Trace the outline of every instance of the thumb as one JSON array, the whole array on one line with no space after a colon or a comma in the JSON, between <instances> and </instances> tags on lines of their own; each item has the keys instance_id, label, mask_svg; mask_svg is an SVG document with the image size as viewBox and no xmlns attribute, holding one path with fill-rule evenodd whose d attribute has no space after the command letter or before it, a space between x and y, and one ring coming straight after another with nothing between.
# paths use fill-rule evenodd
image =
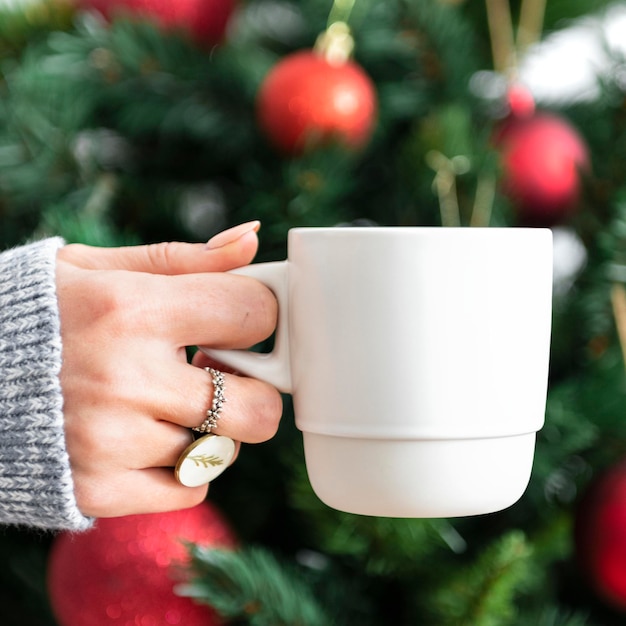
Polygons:
<instances>
[{"instance_id":1,"label":"thumb","mask_svg":"<svg viewBox=\"0 0 626 626\"><path fill-rule=\"evenodd\" d=\"M100 248L79 244L70 244L61 249L58 254L59 259L85 269L116 269L167 275L225 271L249 264L256 254L258 247L257 233L260 227L260 221L252 221L234 227L218 234L205 244L195 244L176 242L167 242L144 245L112 248Z\"/></svg>"}]
</instances>

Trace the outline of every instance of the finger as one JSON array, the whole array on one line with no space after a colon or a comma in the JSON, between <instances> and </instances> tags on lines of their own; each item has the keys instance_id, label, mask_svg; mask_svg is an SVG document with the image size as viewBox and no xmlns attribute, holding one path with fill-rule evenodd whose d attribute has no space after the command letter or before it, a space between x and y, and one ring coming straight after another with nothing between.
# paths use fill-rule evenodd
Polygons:
<instances>
[{"instance_id":1,"label":"finger","mask_svg":"<svg viewBox=\"0 0 626 626\"><path fill-rule=\"evenodd\" d=\"M221 233L206 244L193 244L177 242L167 242L138 246L131 246L115 248L100 248L77 244L71 244L61 249L58 254L60 259L86 269L120 269L157 274L171 275L204 272L222 272L249 264L256 254L258 247L257 233L261 222L255 221L243 224Z\"/></svg>"},{"instance_id":2,"label":"finger","mask_svg":"<svg viewBox=\"0 0 626 626\"><path fill-rule=\"evenodd\" d=\"M174 469L181 455L196 439L190 429L179 426L170 422L155 422L149 436L144 437L142 446L135 446L128 469L144 469L164 467ZM235 440L235 451L231 463L237 458L241 443Z\"/></svg>"},{"instance_id":3,"label":"finger","mask_svg":"<svg viewBox=\"0 0 626 626\"><path fill-rule=\"evenodd\" d=\"M180 456L195 439L190 429L168 421L156 420L151 416L138 414L130 410L124 416L120 413L112 414L105 427L80 428L80 440L82 447L90 452L87 456L76 454L76 427L75 420L71 418L67 429L68 449L73 470L78 476L82 473L97 470L106 476L120 470L134 470L155 467L174 467ZM240 448L237 441L233 462ZM91 415L87 415L87 421L94 423ZM93 458L98 458L98 463L94 465Z\"/></svg>"},{"instance_id":4,"label":"finger","mask_svg":"<svg viewBox=\"0 0 626 626\"><path fill-rule=\"evenodd\" d=\"M165 336L177 346L206 345L216 348L247 348L267 338L275 329L277 317L277 304L275 295L264 285L253 278L223 273L162 277L154 277L154 281L140 281L134 294L126 293L123 297L133 299L132 307L126 309L142 312L136 321L144 331L153 336Z\"/></svg>"},{"instance_id":5,"label":"finger","mask_svg":"<svg viewBox=\"0 0 626 626\"><path fill-rule=\"evenodd\" d=\"M189 429L177 425L170 422L153 420L149 428L144 429L143 438L135 438L135 448L131 456L127 457L126 461L128 469L145 469L153 467L174 467L179 457L189 445L193 442L194 438ZM118 460L123 463L123 458Z\"/></svg>"},{"instance_id":6,"label":"finger","mask_svg":"<svg viewBox=\"0 0 626 626\"><path fill-rule=\"evenodd\" d=\"M211 432L247 443L260 443L268 440L276 434L282 414L282 399L280 394L273 386L255 379L226 374L223 389L225 399L217 425ZM184 400L180 393L181 402L176 408L172 407L171 413L163 418L186 428L199 427L205 419L207 410L212 407L214 388L211 374L201 369L187 365L183 366L192 371L186 375Z\"/></svg>"},{"instance_id":7,"label":"finger","mask_svg":"<svg viewBox=\"0 0 626 626\"><path fill-rule=\"evenodd\" d=\"M89 341L109 335L115 339L113 346L135 339L140 342L148 338L163 341L176 348L194 345L206 345L217 348L247 348L267 338L275 328L277 316L277 303L272 291L253 278L223 272L165 276L119 270L93 272L74 267L59 260L57 283L62 330L70 329L74 337L78 328L84 330Z\"/></svg>"},{"instance_id":8,"label":"finger","mask_svg":"<svg viewBox=\"0 0 626 626\"><path fill-rule=\"evenodd\" d=\"M75 483L75 494L78 507L84 515L96 517L114 517L146 513L163 512L188 508L198 505L205 499L208 491L208 485L196 487L187 487L178 483L171 468L150 468L152 469L132 470L108 476L104 479L101 475L81 476Z\"/></svg>"},{"instance_id":9,"label":"finger","mask_svg":"<svg viewBox=\"0 0 626 626\"><path fill-rule=\"evenodd\" d=\"M109 407L108 415L104 420L96 413L85 409L79 415L69 412L66 421L66 441L73 470L78 473L93 470L97 470L105 473L119 469L141 469L154 466L173 466L179 456L192 441L192 435L188 429L167 421L160 421L149 415L139 412L133 407L114 407Z\"/></svg>"}]
</instances>

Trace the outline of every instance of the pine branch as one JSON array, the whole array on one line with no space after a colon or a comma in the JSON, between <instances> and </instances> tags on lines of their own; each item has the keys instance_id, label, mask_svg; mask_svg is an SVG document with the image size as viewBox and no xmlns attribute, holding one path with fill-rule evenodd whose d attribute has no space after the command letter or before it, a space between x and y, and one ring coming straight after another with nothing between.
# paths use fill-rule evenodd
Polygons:
<instances>
[{"instance_id":1,"label":"pine branch","mask_svg":"<svg viewBox=\"0 0 626 626\"><path fill-rule=\"evenodd\" d=\"M438 95L454 100L468 102L468 86L470 77L478 70L485 68L485 60L477 53L480 49L471 25L458 8L446 3L432 2L407 2L406 6L408 15L418 29L421 43L420 50L422 56L423 70L431 81L431 87L440 86L444 91ZM458 50L463 50L463 54L458 54Z\"/></svg>"},{"instance_id":2,"label":"pine branch","mask_svg":"<svg viewBox=\"0 0 626 626\"><path fill-rule=\"evenodd\" d=\"M333 622L317 602L304 579L294 567L282 565L269 551L260 548L248 547L236 551L222 550L190 546L192 581L178 587L177 592L212 606L224 618L230 620L238 619L251 626L330 626Z\"/></svg>"},{"instance_id":3,"label":"pine branch","mask_svg":"<svg viewBox=\"0 0 626 626\"><path fill-rule=\"evenodd\" d=\"M508 624L518 624L514 621L517 611L513 601L531 572L529 566L532 550L522 531L511 531L496 541L481 552L477 560L466 568L458 568L440 589L434 591L431 604L436 614L433 622L439 626L504 626Z\"/></svg>"}]
</instances>

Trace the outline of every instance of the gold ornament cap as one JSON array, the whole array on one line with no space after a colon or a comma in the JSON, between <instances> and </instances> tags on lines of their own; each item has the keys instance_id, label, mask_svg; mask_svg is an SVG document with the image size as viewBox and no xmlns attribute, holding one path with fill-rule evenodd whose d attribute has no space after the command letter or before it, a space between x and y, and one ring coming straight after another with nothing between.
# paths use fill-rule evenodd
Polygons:
<instances>
[{"instance_id":1,"label":"gold ornament cap","mask_svg":"<svg viewBox=\"0 0 626 626\"><path fill-rule=\"evenodd\" d=\"M354 48L354 42L349 25L341 20L333 23L324 31L318 37L314 47L315 51L325 58L331 65L340 65L346 62L352 55Z\"/></svg>"}]
</instances>

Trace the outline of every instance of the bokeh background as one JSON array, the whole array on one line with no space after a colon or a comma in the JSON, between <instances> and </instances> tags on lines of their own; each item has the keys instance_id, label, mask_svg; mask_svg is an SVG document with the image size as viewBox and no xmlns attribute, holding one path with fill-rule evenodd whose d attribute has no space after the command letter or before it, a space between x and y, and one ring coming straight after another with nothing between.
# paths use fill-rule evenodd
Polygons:
<instances>
[{"instance_id":1,"label":"bokeh background","mask_svg":"<svg viewBox=\"0 0 626 626\"><path fill-rule=\"evenodd\" d=\"M505 511L470 519L406 520L360 517L328 509L311 493L288 398L278 437L265 445L247 446L237 463L212 486L208 504L183 516L112 520L84 536L47 535L14 528L0 529L0 621L7 626L159 625L164 624L523 626L616 626L626 621L626 291L626 5L592 0L212 0L28 0L0 3L0 245L4 248L47 235L103 246L170 240L204 241L223 228L251 219L262 219L260 260L284 259L287 230L297 226L549 227L555 240L554 321L546 424L539 435L532 479L521 501ZM188 585L173 586L182 575Z\"/></svg>"}]
</instances>

